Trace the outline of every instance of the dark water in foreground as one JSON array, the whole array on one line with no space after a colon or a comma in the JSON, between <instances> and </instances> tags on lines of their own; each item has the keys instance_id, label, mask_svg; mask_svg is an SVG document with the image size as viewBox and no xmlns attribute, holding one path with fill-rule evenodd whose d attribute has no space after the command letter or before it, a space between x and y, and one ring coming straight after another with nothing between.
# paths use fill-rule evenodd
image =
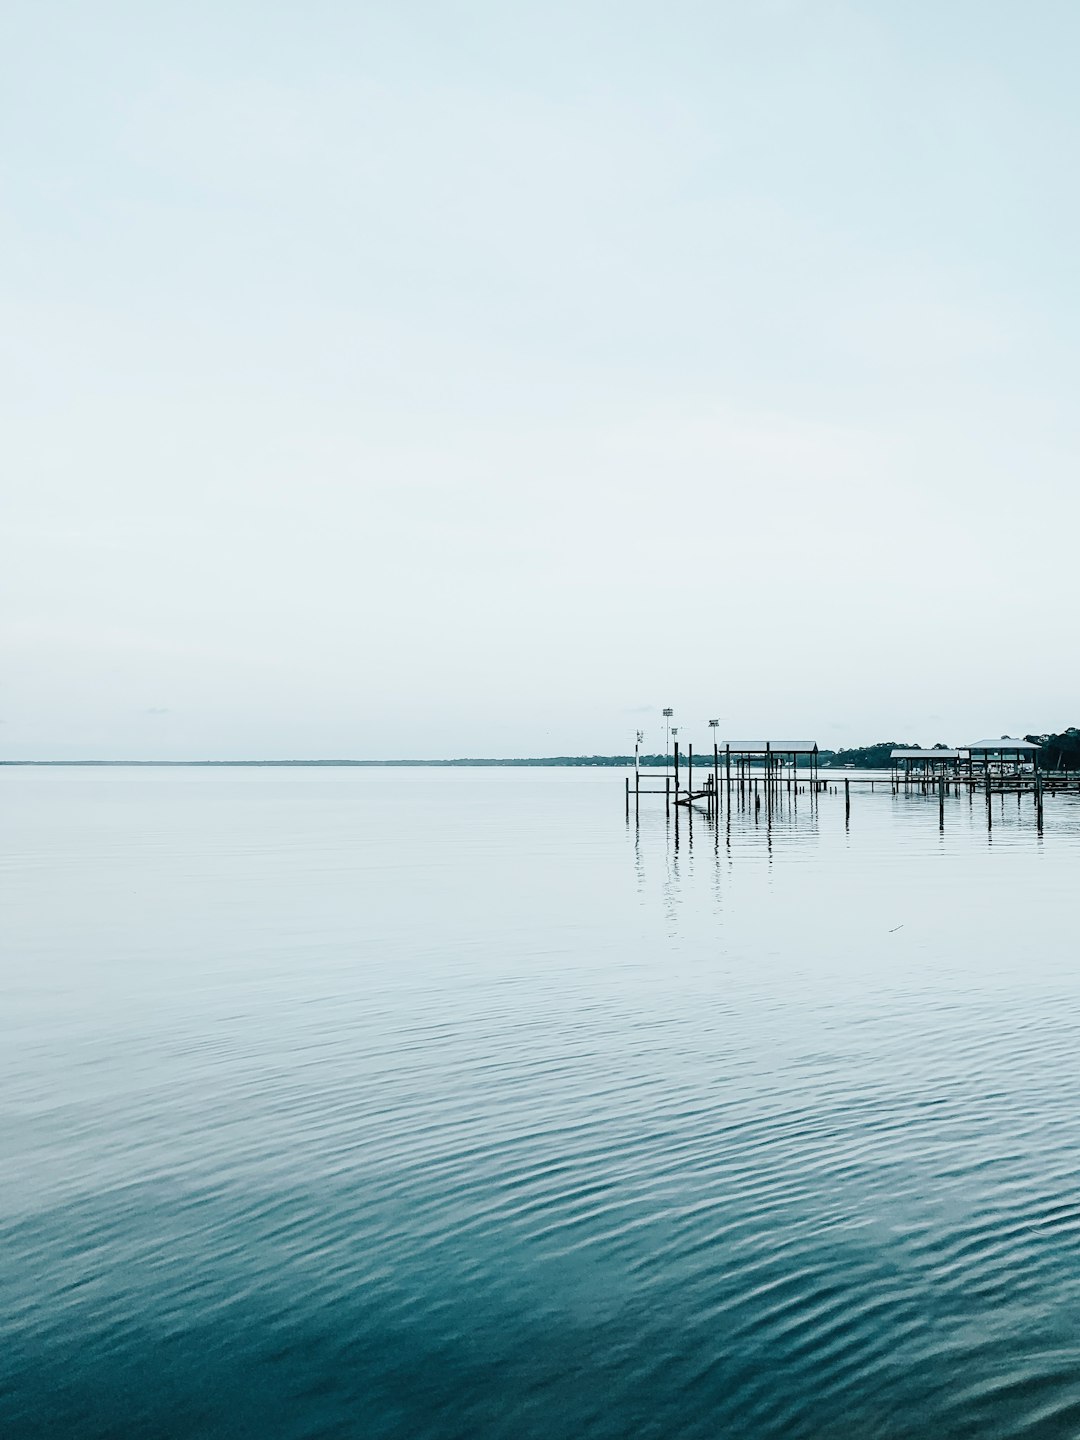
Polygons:
<instances>
[{"instance_id":1,"label":"dark water in foreground","mask_svg":"<svg viewBox=\"0 0 1080 1440\"><path fill-rule=\"evenodd\" d=\"M718 837L701 819L675 843L656 802L627 829L618 779L608 773L6 772L0 775L0 1157L0 1436L20 1437L884 1437L1080 1436L1080 988L1074 879L1080 859L1080 805L1049 799L1045 836L1036 837L1029 808L1006 802L988 839L981 805L950 799L942 835L935 800L856 794L849 836L839 795L759 823L738 814Z\"/></svg>"}]
</instances>

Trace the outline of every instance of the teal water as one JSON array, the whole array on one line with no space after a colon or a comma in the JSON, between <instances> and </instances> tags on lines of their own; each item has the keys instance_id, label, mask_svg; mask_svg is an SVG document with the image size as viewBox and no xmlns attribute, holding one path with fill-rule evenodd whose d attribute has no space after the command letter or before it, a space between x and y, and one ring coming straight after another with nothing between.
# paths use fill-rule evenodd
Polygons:
<instances>
[{"instance_id":1,"label":"teal water","mask_svg":"<svg viewBox=\"0 0 1080 1440\"><path fill-rule=\"evenodd\" d=\"M1027 806L997 802L989 835L982 803L950 798L940 832L936 799L857 792L847 830L842 794L673 829L655 800L628 825L619 780L609 772L10 771L0 772L0 1433L5 1437L146 1437L1071 1437L1080 1434L1080 1002L1075 879L1080 861L1080 804L1049 799L1042 837Z\"/></svg>"}]
</instances>

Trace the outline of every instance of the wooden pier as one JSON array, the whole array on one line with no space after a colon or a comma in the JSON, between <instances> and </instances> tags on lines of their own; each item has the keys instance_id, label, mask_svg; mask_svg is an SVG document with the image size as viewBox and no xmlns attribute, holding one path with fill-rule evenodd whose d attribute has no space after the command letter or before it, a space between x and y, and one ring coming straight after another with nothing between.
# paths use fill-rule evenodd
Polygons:
<instances>
[{"instance_id":1,"label":"wooden pier","mask_svg":"<svg viewBox=\"0 0 1080 1440\"><path fill-rule=\"evenodd\" d=\"M696 762L692 745L683 753L677 740L673 748L673 766L660 775L643 772L637 762L632 777L626 776L626 806L628 815L632 795L636 814L643 796L664 794L666 810L703 802L710 813L723 806L725 794L730 806L732 796L770 796L781 790L796 793L822 790L827 782L821 779L818 764L818 745L812 741L760 741L714 742L711 753L698 754Z\"/></svg>"}]
</instances>

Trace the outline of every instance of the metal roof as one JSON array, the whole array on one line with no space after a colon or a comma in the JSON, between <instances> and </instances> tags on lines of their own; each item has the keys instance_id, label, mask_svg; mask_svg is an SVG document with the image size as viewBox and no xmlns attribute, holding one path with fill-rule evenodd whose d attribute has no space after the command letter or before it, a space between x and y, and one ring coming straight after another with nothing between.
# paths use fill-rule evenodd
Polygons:
<instances>
[{"instance_id":1,"label":"metal roof","mask_svg":"<svg viewBox=\"0 0 1080 1440\"><path fill-rule=\"evenodd\" d=\"M776 740L772 741L760 740L732 740L724 742L720 748L729 750L734 753L749 754L782 753L812 754L818 750L817 742L809 740Z\"/></svg>"},{"instance_id":2,"label":"metal roof","mask_svg":"<svg viewBox=\"0 0 1080 1440\"><path fill-rule=\"evenodd\" d=\"M967 747L971 752L1030 752L1039 750L1041 746L1036 742L1032 742L1022 739L1015 739L1008 737L976 742Z\"/></svg>"},{"instance_id":3,"label":"metal roof","mask_svg":"<svg viewBox=\"0 0 1080 1440\"><path fill-rule=\"evenodd\" d=\"M891 759L945 759L956 760L967 757L968 753L967 749L936 749L914 748L901 748L891 751Z\"/></svg>"}]
</instances>

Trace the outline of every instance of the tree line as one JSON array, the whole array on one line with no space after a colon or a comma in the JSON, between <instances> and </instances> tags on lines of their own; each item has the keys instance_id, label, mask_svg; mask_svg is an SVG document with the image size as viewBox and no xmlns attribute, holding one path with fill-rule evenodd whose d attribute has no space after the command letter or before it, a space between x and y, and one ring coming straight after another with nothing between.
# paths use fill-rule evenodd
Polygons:
<instances>
[{"instance_id":1,"label":"tree line","mask_svg":"<svg viewBox=\"0 0 1080 1440\"><path fill-rule=\"evenodd\" d=\"M891 754L894 749L923 749L917 742L888 741L866 746L835 750L819 750L819 765L824 768L889 769L891 764ZM1027 741L1038 744L1040 748L1037 757L1040 768L1050 770L1080 770L1080 728L1070 727L1061 733L1029 734L1022 737ZM953 748L940 741L928 748L939 750Z\"/></svg>"}]
</instances>

